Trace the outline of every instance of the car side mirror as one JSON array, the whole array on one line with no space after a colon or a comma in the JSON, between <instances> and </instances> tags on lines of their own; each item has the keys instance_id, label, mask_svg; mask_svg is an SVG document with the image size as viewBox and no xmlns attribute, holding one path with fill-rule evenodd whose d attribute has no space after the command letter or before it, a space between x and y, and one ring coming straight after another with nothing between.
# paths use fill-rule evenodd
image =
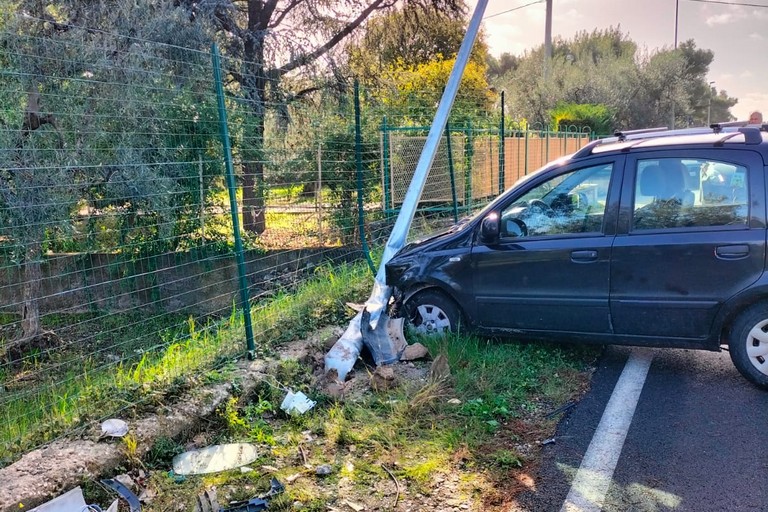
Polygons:
<instances>
[{"instance_id":1,"label":"car side mirror","mask_svg":"<svg viewBox=\"0 0 768 512\"><path fill-rule=\"evenodd\" d=\"M497 213L491 213L482 219L480 230L480 237L482 242L487 243L493 243L499 240L500 230L499 217Z\"/></svg>"}]
</instances>

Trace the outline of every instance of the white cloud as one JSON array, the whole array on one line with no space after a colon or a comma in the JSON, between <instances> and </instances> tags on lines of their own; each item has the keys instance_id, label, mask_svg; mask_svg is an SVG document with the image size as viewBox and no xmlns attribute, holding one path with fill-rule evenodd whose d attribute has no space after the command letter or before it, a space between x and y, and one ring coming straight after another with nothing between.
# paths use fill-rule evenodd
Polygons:
<instances>
[{"instance_id":1,"label":"white cloud","mask_svg":"<svg viewBox=\"0 0 768 512\"><path fill-rule=\"evenodd\" d=\"M751 78L754 76L752 72L748 70L746 70L739 75L739 79L740 78L746 79Z\"/></svg>"},{"instance_id":2,"label":"white cloud","mask_svg":"<svg viewBox=\"0 0 768 512\"><path fill-rule=\"evenodd\" d=\"M761 34L757 33L753 33L749 35L749 38L756 41L763 41L764 39L764 38Z\"/></svg>"},{"instance_id":3,"label":"white cloud","mask_svg":"<svg viewBox=\"0 0 768 512\"><path fill-rule=\"evenodd\" d=\"M737 17L732 13L718 14L720 15L711 16L706 19L706 24L711 27L712 26L729 24L735 22Z\"/></svg>"},{"instance_id":4,"label":"white cloud","mask_svg":"<svg viewBox=\"0 0 768 512\"><path fill-rule=\"evenodd\" d=\"M732 107L731 112L739 119L747 119L751 111L758 110L764 112L768 112L768 93L756 92L751 92L739 98L739 101L736 106Z\"/></svg>"}]
</instances>

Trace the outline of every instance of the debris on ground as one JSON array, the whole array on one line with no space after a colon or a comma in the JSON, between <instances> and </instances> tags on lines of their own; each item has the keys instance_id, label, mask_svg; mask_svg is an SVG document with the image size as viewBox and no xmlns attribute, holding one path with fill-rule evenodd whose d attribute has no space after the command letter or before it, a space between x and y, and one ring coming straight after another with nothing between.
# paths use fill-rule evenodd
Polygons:
<instances>
[{"instance_id":1,"label":"debris on ground","mask_svg":"<svg viewBox=\"0 0 768 512\"><path fill-rule=\"evenodd\" d=\"M404 318L398 318L392 319L385 313L381 313L375 328L371 328L370 321L370 313L366 308L362 313L360 324L362 341L377 366L395 363L400 360L402 354L407 345L406 341L403 334L403 326Z\"/></svg>"},{"instance_id":2,"label":"debris on ground","mask_svg":"<svg viewBox=\"0 0 768 512\"><path fill-rule=\"evenodd\" d=\"M390 366L378 366L370 377L371 388L375 391L379 392L388 390L393 388L398 384L395 376L394 369Z\"/></svg>"},{"instance_id":3,"label":"debris on ground","mask_svg":"<svg viewBox=\"0 0 768 512\"><path fill-rule=\"evenodd\" d=\"M86 504L81 487L77 487L39 506L29 510L29 512L75 512L95 510L101 511L103 509L97 505L91 504ZM104 512L118 512L118 501L116 498ZM19 503L19 510L23 510L23 504Z\"/></svg>"},{"instance_id":4,"label":"debris on ground","mask_svg":"<svg viewBox=\"0 0 768 512\"><path fill-rule=\"evenodd\" d=\"M427 358L429 355L429 350L422 344L417 342L413 344L406 346L400 358L401 361L409 361Z\"/></svg>"},{"instance_id":5,"label":"debris on ground","mask_svg":"<svg viewBox=\"0 0 768 512\"><path fill-rule=\"evenodd\" d=\"M285 491L284 485L274 477L270 481L271 488L267 493L249 500L228 503L228 507L224 508L218 503L218 499L215 487L206 490L197 496L195 512L259 512L269 509L269 500Z\"/></svg>"},{"instance_id":6,"label":"debris on ground","mask_svg":"<svg viewBox=\"0 0 768 512\"><path fill-rule=\"evenodd\" d=\"M289 415L300 415L305 413L311 409L316 405L316 402L311 400L301 391L294 393L290 389L281 404L280 408Z\"/></svg>"},{"instance_id":7,"label":"debris on ground","mask_svg":"<svg viewBox=\"0 0 768 512\"><path fill-rule=\"evenodd\" d=\"M127 434L129 429L127 424L124 420L118 419L106 419L101 425L101 437L123 437Z\"/></svg>"},{"instance_id":8,"label":"debris on ground","mask_svg":"<svg viewBox=\"0 0 768 512\"><path fill-rule=\"evenodd\" d=\"M117 492L122 498L126 500L129 505L130 512L141 512L141 507L139 499L131 490L118 480L114 479L102 479L101 483Z\"/></svg>"},{"instance_id":9,"label":"debris on ground","mask_svg":"<svg viewBox=\"0 0 768 512\"><path fill-rule=\"evenodd\" d=\"M189 451L177 455L173 460L173 470L176 475L188 475L213 473L241 467L251 463L257 459L258 453L256 446L246 443L232 443L230 444L216 445Z\"/></svg>"}]
</instances>

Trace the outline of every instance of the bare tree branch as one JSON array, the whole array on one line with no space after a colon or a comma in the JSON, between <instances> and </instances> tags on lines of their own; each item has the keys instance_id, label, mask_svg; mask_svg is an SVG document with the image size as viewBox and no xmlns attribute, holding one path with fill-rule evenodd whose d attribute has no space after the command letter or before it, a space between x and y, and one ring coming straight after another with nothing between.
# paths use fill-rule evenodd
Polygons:
<instances>
[{"instance_id":1,"label":"bare tree branch","mask_svg":"<svg viewBox=\"0 0 768 512\"><path fill-rule=\"evenodd\" d=\"M273 28L280 25L286 16L296 7L301 4L305 0L292 0L289 5L284 8L280 13L274 21L269 24L269 28Z\"/></svg>"},{"instance_id":2,"label":"bare tree branch","mask_svg":"<svg viewBox=\"0 0 768 512\"><path fill-rule=\"evenodd\" d=\"M346 25L336 34L323 45L311 52L300 55L283 66L273 71L274 76L280 77L291 71L307 64L315 60L326 53L334 47L359 26L375 11L393 6L397 0L375 0L353 20Z\"/></svg>"}]
</instances>

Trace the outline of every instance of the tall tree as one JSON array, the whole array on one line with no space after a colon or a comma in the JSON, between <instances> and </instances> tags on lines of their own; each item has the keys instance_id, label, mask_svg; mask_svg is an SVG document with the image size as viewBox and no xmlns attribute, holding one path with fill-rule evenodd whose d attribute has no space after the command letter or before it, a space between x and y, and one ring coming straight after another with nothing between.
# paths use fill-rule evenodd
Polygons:
<instances>
[{"instance_id":1,"label":"tall tree","mask_svg":"<svg viewBox=\"0 0 768 512\"><path fill-rule=\"evenodd\" d=\"M714 56L711 51L698 49L693 41L686 41L676 50L665 48L651 52L638 50L637 45L617 28L580 33L570 39L558 39L554 42L549 81L543 79L543 45L531 50L521 57L517 68L493 83L509 92L511 109L514 114L531 122L546 124L552 111L559 103L580 104L603 104L614 114L613 128L637 128L669 124L673 108L676 115L676 126L691 124L703 125L706 121L707 106L711 95L706 76ZM718 113L720 118L729 118L726 105L736 103L723 92L711 101L716 108L726 107Z\"/></svg>"},{"instance_id":2,"label":"tall tree","mask_svg":"<svg viewBox=\"0 0 768 512\"><path fill-rule=\"evenodd\" d=\"M5 129L0 131L0 238L9 249L13 259L23 267L22 333L10 348L18 353L43 335L39 310L41 265L45 245L73 233L73 217L84 207L119 213L124 254L142 248L145 243L173 239L172 233L182 207L185 171L180 164L163 165L177 157L180 148L205 147L174 114L185 105L206 118L204 101L190 82L197 73L193 64L196 52L182 56L168 54L179 50L179 46L149 45L145 37L174 28L175 43L201 41L202 35L177 9L157 7L152 13L157 17L147 19L147 11L133 9L135 3L119 0L105 4L75 1L58 3L55 9L36 1L11 3L0 0L0 13L16 13L3 19L0 28L0 55L4 78L0 83ZM121 37L92 27L110 27L113 32L128 32L134 37ZM209 97L210 82L204 84Z\"/></svg>"},{"instance_id":3,"label":"tall tree","mask_svg":"<svg viewBox=\"0 0 768 512\"><path fill-rule=\"evenodd\" d=\"M332 61L333 52L339 48L342 42L375 13L393 9L398 3L394 0L214 0L207 2L192 0L176 0L190 11L195 18L205 18L212 23L227 57L240 62L239 69L229 71L236 88L241 91L253 122L246 124L244 136L245 144L241 147L243 200L243 226L248 232L261 233L266 229L264 191L264 148L265 128L268 109L284 105L286 100L304 96L308 91L317 89L316 85L300 90L286 90L281 87L284 77L315 71L323 61ZM447 12L462 13L464 8L463 0L406 0L406 4L416 4Z\"/></svg>"}]
</instances>

